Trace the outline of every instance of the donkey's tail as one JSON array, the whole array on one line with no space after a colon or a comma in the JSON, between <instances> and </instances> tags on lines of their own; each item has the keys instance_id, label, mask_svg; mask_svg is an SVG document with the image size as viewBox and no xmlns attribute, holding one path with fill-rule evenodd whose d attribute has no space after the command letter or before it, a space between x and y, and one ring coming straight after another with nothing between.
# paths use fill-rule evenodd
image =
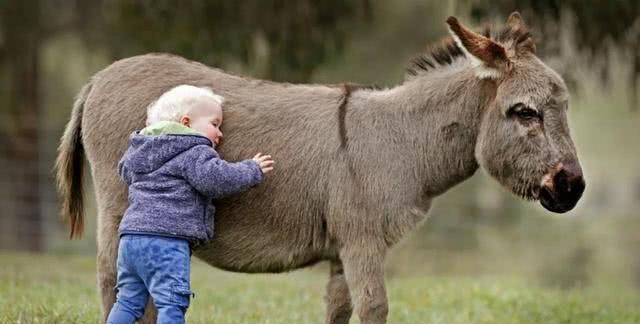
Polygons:
<instances>
[{"instance_id":1,"label":"donkey's tail","mask_svg":"<svg viewBox=\"0 0 640 324\"><path fill-rule=\"evenodd\" d=\"M83 217L83 182L84 152L82 141L82 134L81 125L85 102L92 88L92 82L87 83L78 94L74 103L70 119L61 138L55 166L58 191L62 201L62 205L61 214L64 219L69 221L70 227L70 239L82 237L84 224Z\"/></svg>"}]
</instances>

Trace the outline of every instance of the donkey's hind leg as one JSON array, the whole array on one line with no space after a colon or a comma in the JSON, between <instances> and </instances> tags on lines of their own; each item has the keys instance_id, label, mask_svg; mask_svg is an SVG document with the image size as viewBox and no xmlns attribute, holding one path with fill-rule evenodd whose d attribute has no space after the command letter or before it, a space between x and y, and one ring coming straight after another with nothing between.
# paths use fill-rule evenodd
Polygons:
<instances>
[{"instance_id":1,"label":"donkey's hind leg","mask_svg":"<svg viewBox=\"0 0 640 324\"><path fill-rule=\"evenodd\" d=\"M124 211L117 214L109 213L113 211L106 208L99 212L97 269L98 275L98 285L102 303L103 315L103 323L105 322L116 299L117 267L118 244L119 244L118 228L120 220ZM149 298L143 318L138 322L142 324L149 324L156 323L156 312L152 298Z\"/></svg>"},{"instance_id":2,"label":"donkey's hind leg","mask_svg":"<svg viewBox=\"0 0 640 324\"><path fill-rule=\"evenodd\" d=\"M98 212L97 223L97 270L98 288L101 300L103 315L103 321L104 323L116 299L117 263L119 239L118 230L119 224L123 214L127 206L127 189L118 181L114 181L114 175L102 169L95 169L93 176Z\"/></svg>"},{"instance_id":3,"label":"donkey's hind leg","mask_svg":"<svg viewBox=\"0 0 640 324\"><path fill-rule=\"evenodd\" d=\"M106 220L107 216L106 211L99 211L98 221L99 223L97 236L97 270L98 288L101 300L103 315L103 323L104 323L116 299L117 258L119 239L117 233L117 224L111 224L111 220Z\"/></svg>"},{"instance_id":4,"label":"donkey's hind leg","mask_svg":"<svg viewBox=\"0 0 640 324\"><path fill-rule=\"evenodd\" d=\"M327 287L325 300L327 304L326 323L329 324L348 324L352 313L352 308L350 296L341 261L337 260L338 261L331 261L330 268L330 278Z\"/></svg>"},{"instance_id":5,"label":"donkey's hind leg","mask_svg":"<svg viewBox=\"0 0 640 324\"><path fill-rule=\"evenodd\" d=\"M157 311L154 305L153 299L154 298L150 297L147 304L145 309L143 318L139 320L139 324L155 324L157 320Z\"/></svg>"}]
</instances>

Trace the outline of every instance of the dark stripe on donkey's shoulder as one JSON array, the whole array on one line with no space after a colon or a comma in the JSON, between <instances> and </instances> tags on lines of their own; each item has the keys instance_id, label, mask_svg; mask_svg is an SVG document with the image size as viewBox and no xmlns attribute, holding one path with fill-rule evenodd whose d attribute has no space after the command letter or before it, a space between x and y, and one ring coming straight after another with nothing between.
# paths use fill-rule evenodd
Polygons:
<instances>
[{"instance_id":1,"label":"dark stripe on donkey's shoulder","mask_svg":"<svg viewBox=\"0 0 640 324\"><path fill-rule=\"evenodd\" d=\"M348 143L347 142L348 140L346 132L346 111L348 102L350 97L353 92L361 89L368 90L377 90L381 88L376 85L367 85L352 83L344 83L339 85L342 89L343 92L338 109L338 124L339 128L340 148L345 149Z\"/></svg>"}]
</instances>

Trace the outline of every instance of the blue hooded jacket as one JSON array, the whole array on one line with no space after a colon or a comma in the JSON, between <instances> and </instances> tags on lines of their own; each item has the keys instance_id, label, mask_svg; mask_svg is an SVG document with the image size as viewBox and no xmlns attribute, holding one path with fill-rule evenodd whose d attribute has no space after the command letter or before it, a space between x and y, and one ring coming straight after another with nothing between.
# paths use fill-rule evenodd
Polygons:
<instances>
[{"instance_id":1,"label":"blue hooded jacket","mask_svg":"<svg viewBox=\"0 0 640 324\"><path fill-rule=\"evenodd\" d=\"M128 185L129 195L129 206L125 213L119 228L120 235L129 234L148 234L184 238L193 243L200 243L213 238L213 218L216 210L211 201L246 190L262 181L262 172L257 163L251 159L233 163L222 160L213 148L210 140L203 136L195 134L193 130L178 124L168 128L179 129L178 133L166 134L162 132L152 135L142 135L146 132L134 133L130 136L128 149L118 165L119 173ZM188 130L180 130L181 126Z\"/></svg>"}]
</instances>

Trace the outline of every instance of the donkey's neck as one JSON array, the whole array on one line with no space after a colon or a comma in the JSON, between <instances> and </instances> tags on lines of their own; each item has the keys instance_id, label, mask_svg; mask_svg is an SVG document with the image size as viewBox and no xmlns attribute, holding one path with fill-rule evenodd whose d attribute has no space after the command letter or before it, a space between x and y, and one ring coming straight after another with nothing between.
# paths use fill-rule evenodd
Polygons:
<instances>
[{"instance_id":1,"label":"donkey's neck","mask_svg":"<svg viewBox=\"0 0 640 324\"><path fill-rule=\"evenodd\" d=\"M357 132L353 135L373 138L369 142L377 146L374 150L382 153L378 156L393 159L386 167L400 169L389 173L407 177L403 181L409 188L402 194L427 198L432 198L471 176L479 168L474 153L482 112L495 96L495 87L492 81L477 79L472 71L467 65L457 65L441 71L433 71L415 78L389 90L354 93L353 114L363 121L362 125L368 130Z\"/></svg>"}]
</instances>

